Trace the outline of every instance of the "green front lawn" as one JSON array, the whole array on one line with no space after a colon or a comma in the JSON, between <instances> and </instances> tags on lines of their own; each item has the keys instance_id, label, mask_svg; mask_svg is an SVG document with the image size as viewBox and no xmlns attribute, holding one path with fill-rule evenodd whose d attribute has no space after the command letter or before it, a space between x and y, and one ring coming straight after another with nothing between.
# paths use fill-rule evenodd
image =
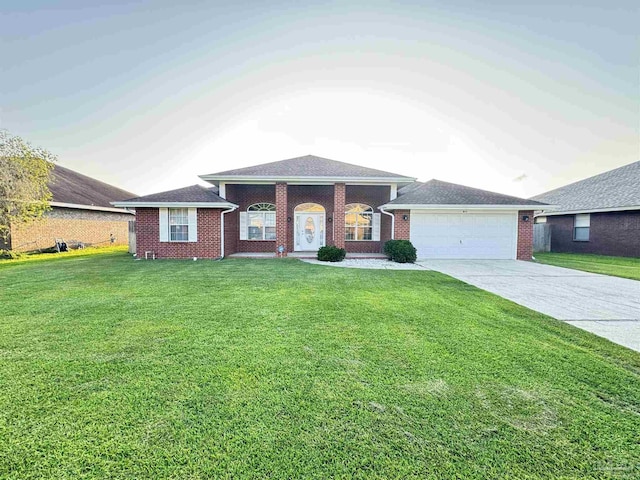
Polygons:
<instances>
[{"instance_id":1,"label":"green front lawn","mask_svg":"<svg viewBox=\"0 0 640 480\"><path fill-rule=\"evenodd\" d=\"M575 269L590 272L627 278L636 280L640 280L640 258L619 257L587 254L553 253L536 253L535 257L538 262L562 267Z\"/></svg>"},{"instance_id":2,"label":"green front lawn","mask_svg":"<svg viewBox=\"0 0 640 480\"><path fill-rule=\"evenodd\" d=\"M0 478L507 478L636 478L640 473L640 358L639 354L435 272L355 270L305 264L296 260L134 261L124 253L112 253L56 261L13 264L0 268Z\"/></svg>"}]
</instances>

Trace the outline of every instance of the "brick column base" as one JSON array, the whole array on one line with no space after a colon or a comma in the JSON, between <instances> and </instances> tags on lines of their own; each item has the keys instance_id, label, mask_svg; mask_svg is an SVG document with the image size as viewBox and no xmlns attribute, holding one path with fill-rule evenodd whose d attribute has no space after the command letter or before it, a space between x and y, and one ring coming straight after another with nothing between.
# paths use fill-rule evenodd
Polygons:
<instances>
[{"instance_id":1,"label":"brick column base","mask_svg":"<svg viewBox=\"0 0 640 480\"><path fill-rule=\"evenodd\" d=\"M517 250L517 259L522 260L531 261L533 254L533 230L534 218L533 211L518 211L518 227ZM525 222L522 218L527 216L529 220Z\"/></svg>"},{"instance_id":2,"label":"brick column base","mask_svg":"<svg viewBox=\"0 0 640 480\"><path fill-rule=\"evenodd\" d=\"M334 186L334 208L333 217L334 239L334 246L341 248L345 248L345 213L346 191L346 187L344 183L336 183Z\"/></svg>"},{"instance_id":3,"label":"brick column base","mask_svg":"<svg viewBox=\"0 0 640 480\"><path fill-rule=\"evenodd\" d=\"M399 240L410 240L410 210L396 210L392 212L394 215L394 239ZM407 220L402 219L405 216L407 216Z\"/></svg>"}]
</instances>

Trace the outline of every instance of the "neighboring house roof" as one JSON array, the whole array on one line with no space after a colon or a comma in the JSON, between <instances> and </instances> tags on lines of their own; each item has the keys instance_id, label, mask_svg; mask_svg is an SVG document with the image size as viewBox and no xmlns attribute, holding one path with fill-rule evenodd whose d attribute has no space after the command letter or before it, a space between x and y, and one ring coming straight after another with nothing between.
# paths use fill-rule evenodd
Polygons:
<instances>
[{"instance_id":1,"label":"neighboring house roof","mask_svg":"<svg viewBox=\"0 0 640 480\"><path fill-rule=\"evenodd\" d=\"M620 211L634 209L640 209L640 161L638 161L565 186L533 197L531 199L553 204L558 207L549 211L545 210L545 214L554 215L569 213L577 213L595 211Z\"/></svg>"},{"instance_id":2,"label":"neighboring house roof","mask_svg":"<svg viewBox=\"0 0 640 480\"><path fill-rule=\"evenodd\" d=\"M48 186L52 194L51 206L58 207L77 208L82 209L114 211L111 202L135 196L135 194L121 189L61 166L54 165Z\"/></svg>"},{"instance_id":3,"label":"neighboring house roof","mask_svg":"<svg viewBox=\"0 0 640 480\"><path fill-rule=\"evenodd\" d=\"M227 181L250 180L273 181L294 181L298 179L324 181L380 181L402 183L413 182L415 178L361 166L350 164L312 155L303 156L269 163L204 175L199 176L204 180L211 181Z\"/></svg>"},{"instance_id":4,"label":"neighboring house roof","mask_svg":"<svg viewBox=\"0 0 640 480\"><path fill-rule=\"evenodd\" d=\"M397 198L382 206L389 209L442 208L464 207L469 208L497 208L510 209L535 208L539 209L547 205L539 202L488 191L433 179L425 183L415 182L419 185L410 185L400 190Z\"/></svg>"},{"instance_id":5,"label":"neighboring house roof","mask_svg":"<svg viewBox=\"0 0 640 480\"><path fill-rule=\"evenodd\" d=\"M231 203L217 195L217 187L206 187L199 185L194 185L188 187L127 199L122 201L112 202L113 205L124 207L143 207L148 206L152 207L171 206L215 207L219 208L226 207L235 207L236 205Z\"/></svg>"}]
</instances>

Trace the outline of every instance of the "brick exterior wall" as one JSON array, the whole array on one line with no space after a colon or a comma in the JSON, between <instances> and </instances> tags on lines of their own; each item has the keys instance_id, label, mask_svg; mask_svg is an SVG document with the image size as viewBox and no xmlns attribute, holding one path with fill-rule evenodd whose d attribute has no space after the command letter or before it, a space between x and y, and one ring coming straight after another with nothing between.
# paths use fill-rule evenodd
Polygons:
<instances>
[{"instance_id":1,"label":"brick exterior wall","mask_svg":"<svg viewBox=\"0 0 640 480\"><path fill-rule=\"evenodd\" d=\"M159 208L137 208L136 213L136 250L138 257L143 258L146 251L154 251L157 258L219 258L221 253L220 217L222 209L197 208L197 214L198 242L160 242L159 235Z\"/></svg>"},{"instance_id":2,"label":"brick exterior wall","mask_svg":"<svg viewBox=\"0 0 640 480\"><path fill-rule=\"evenodd\" d=\"M518 211L518 227L517 250L517 254L516 258L519 260L531 261L533 254L533 226L534 222L533 211ZM529 218L528 222L523 221L523 216L528 216Z\"/></svg>"},{"instance_id":3,"label":"brick exterior wall","mask_svg":"<svg viewBox=\"0 0 640 480\"><path fill-rule=\"evenodd\" d=\"M336 187L329 185L248 185L226 184L226 200L239 205L239 209L225 216L225 255L237 252L276 252L277 245L285 245L288 252L294 251L295 207L304 203L317 203L325 208L325 244L334 246L334 232L341 231L342 246L349 252L376 253L382 252L383 243L391 237L391 219L386 215L381 215L381 242L368 241L364 242L344 241L344 205L350 203L364 203L373 207L377 213L377 207L389 201L390 187L380 186L347 186L340 184ZM286 237L278 237L278 241L239 241L239 211L245 211L251 204L266 202L276 204L277 235L281 235L285 232ZM283 215L278 207L277 197L281 195L286 201L286 211Z\"/></svg>"},{"instance_id":4,"label":"brick exterior wall","mask_svg":"<svg viewBox=\"0 0 640 480\"><path fill-rule=\"evenodd\" d=\"M276 241L239 240L239 212L246 212L248 207L256 203L269 203L276 204L275 185L246 185L228 184L226 187L226 199L231 202L240 205L238 209L225 215L225 255L229 255L237 252L276 252Z\"/></svg>"},{"instance_id":5,"label":"brick exterior wall","mask_svg":"<svg viewBox=\"0 0 640 480\"><path fill-rule=\"evenodd\" d=\"M395 210L393 212L395 217L394 228L394 238L398 240L410 240L410 210ZM405 214L408 218L406 221L402 219Z\"/></svg>"},{"instance_id":6,"label":"brick exterior wall","mask_svg":"<svg viewBox=\"0 0 640 480\"><path fill-rule=\"evenodd\" d=\"M345 215L346 193L346 187L344 183L338 183L334 185L334 190L333 227L333 232L334 236L333 243L336 247L345 248L345 224L344 220Z\"/></svg>"},{"instance_id":7,"label":"brick exterior wall","mask_svg":"<svg viewBox=\"0 0 640 480\"><path fill-rule=\"evenodd\" d=\"M10 240L11 248L17 251L31 251L50 247L55 245L55 238L61 238L71 246L76 242L105 246L112 245L128 245L128 222L136 219L134 215L122 213L54 207L40 219L26 225L18 225L12 228ZM110 243L110 234L116 237L115 243Z\"/></svg>"},{"instance_id":8,"label":"brick exterior wall","mask_svg":"<svg viewBox=\"0 0 640 480\"><path fill-rule=\"evenodd\" d=\"M275 187L276 207L276 243L275 248L277 249L283 246L283 251L282 256L285 256L289 250L288 236L287 232L288 226L287 218L288 208L288 186L284 183L277 183Z\"/></svg>"},{"instance_id":9,"label":"brick exterior wall","mask_svg":"<svg viewBox=\"0 0 640 480\"><path fill-rule=\"evenodd\" d=\"M288 240L291 251L295 248L294 232L295 228L294 216L295 207L304 203L316 203L322 206L325 210L325 245L333 245L333 233L334 217L333 213L334 205L334 191L333 186L327 185L290 185L288 188L288 208L287 215L292 218L292 222L288 224Z\"/></svg>"},{"instance_id":10,"label":"brick exterior wall","mask_svg":"<svg viewBox=\"0 0 640 480\"><path fill-rule=\"evenodd\" d=\"M375 213L380 213L377 207L386 203L390 200L390 186L372 186L348 185L346 188L346 199L345 204L358 203L366 204L372 207ZM391 218L387 215L381 213L380 241L345 241L345 249L350 253L382 253L384 243L391 238Z\"/></svg>"},{"instance_id":11,"label":"brick exterior wall","mask_svg":"<svg viewBox=\"0 0 640 480\"><path fill-rule=\"evenodd\" d=\"M640 211L626 211L622 212L603 212L590 214L590 221L589 242L573 241L574 215L547 216L547 222L551 227L551 251L561 253L579 253L634 257L640 257Z\"/></svg>"}]
</instances>

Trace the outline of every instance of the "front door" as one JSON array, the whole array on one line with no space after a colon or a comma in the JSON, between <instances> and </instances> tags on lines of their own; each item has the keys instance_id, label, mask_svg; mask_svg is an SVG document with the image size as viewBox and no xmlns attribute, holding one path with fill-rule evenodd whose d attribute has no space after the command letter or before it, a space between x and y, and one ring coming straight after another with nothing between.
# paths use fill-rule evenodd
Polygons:
<instances>
[{"instance_id":1,"label":"front door","mask_svg":"<svg viewBox=\"0 0 640 480\"><path fill-rule=\"evenodd\" d=\"M325 217L324 213L312 212L299 212L295 214L295 251L317 251L320 247L324 246L325 238L325 232L324 223Z\"/></svg>"}]
</instances>

